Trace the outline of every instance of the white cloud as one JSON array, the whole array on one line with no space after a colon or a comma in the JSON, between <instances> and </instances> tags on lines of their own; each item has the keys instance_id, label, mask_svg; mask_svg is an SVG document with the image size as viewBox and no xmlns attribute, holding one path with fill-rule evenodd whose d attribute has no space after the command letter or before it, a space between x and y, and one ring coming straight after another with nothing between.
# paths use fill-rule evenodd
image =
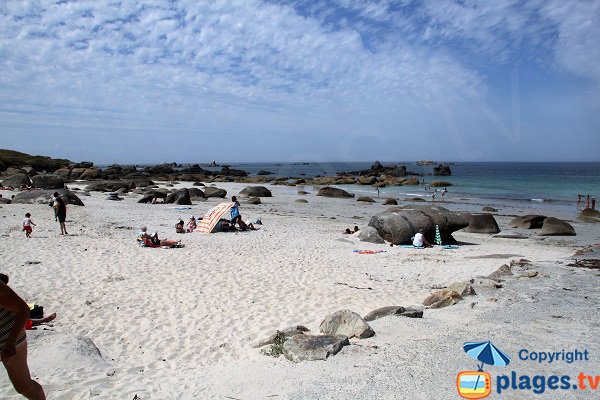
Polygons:
<instances>
[{"instance_id":1,"label":"white cloud","mask_svg":"<svg viewBox=\"0 0 600 400\"><path fill-rule=\"evenodd\" d=\"M393 137L395 124L402 129L405 121L440 118L431 112L443 103L444 111L463 116L466 103L485 100L487 93L486 71L466 61L468 52L478 55L490 63L510 59L524 42L553 52L557 66L600 83L598 1L564 3L537 0L524 3L517 0L487 1L362 1L354 0L265 2L257 0L173 1L81 1L13 1L0 3L0 105L0 116L13 127L22 124L108 129L112 128L157 129L166 132L233 132L242 129L253 132L287 132L291 135L304 130L336 129L339 134L363 129Z\"/></svg>"}]
</instances>

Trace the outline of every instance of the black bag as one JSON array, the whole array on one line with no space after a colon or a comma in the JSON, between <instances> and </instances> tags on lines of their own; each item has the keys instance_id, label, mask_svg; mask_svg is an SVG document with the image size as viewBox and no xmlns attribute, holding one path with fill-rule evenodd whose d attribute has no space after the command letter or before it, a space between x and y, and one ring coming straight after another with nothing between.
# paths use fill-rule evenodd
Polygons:
<instances>
[{"instance_id":1,"label":"black bag","mask_svg":"<svg viewBox=\"0 0 600 400\"><path fill-rule=\"evenodd\" d=\"M39 319L43 318L43 307L38 305L34 305L33 309L30 310L30 313L29 318L32 319Z\"/></svg>"}]
</instances>

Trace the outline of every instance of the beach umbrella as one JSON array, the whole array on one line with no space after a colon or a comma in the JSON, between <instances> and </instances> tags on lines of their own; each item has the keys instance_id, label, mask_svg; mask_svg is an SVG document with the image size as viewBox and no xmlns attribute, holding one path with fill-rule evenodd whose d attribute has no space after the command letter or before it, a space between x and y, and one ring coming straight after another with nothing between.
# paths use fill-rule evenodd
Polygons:
<instances>
[{"instance_id":1,"label":"beach umbrella","mask_svg":"<svg viewBox=\"0 0 600 400\"><path fill-rule=\"evenodd\" d=\"M435 236L435 240L434 240L437 245L442 245L442 241L440 232L439 227L440 226L436 224Z\"/></svg>"},{"instance_id":2,"label":"beach umbrella","mask_svg":"<svg viewBox=\"0 0 600 400\"><path fill-rule=\"evenodd\" d=\"M201 233L210 234L217 223L234 205L236 203L230 202L225 203L221 203L216 206L212 208L204 215L202 219L199 223L195 231Z\"/></svg>"},{"instance_id":3,"label":"beach umbrella","mask_svg":"<svg viewBox=\"0 0 600 400\"><path fill-rule=\"evenodd\" d=\"M478 365L480 372L485 364L496 366L507 366L510 362L510 358L506 355L489 341L483 342L468 342L464 344L463 349L469 356L481 362L481 365Z\"/></svg>"}]
</instances>

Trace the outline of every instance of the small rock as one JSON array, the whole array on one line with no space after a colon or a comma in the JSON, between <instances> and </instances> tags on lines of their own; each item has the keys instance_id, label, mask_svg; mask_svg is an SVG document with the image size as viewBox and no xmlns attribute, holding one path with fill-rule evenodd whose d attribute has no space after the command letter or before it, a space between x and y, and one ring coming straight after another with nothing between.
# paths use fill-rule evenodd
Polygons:
<instances>
[{"instance_id":1,"label":"small rock","mask_svg":"<svg viewBox=\"0 0 600 400\"><path fill-rule=\"evenodd\" d=\"M431 308L441 308L453 305L459 302L462 298L460 294L452 290L445 289L433 293L429 296L423 301L423 305L428 306Z\"/></svg>"},{"instance_id":2,"label":"small rock","mask_svg":"<svg viewBox=\"0 0 600 400\"><path fill-rule=\"evenodd\" d=\"M376 201L370 197L362 196L364 197L359 197L357 200L357 202L366 202L373 203Z\"/></svg>"},{"instance_id":3,"label":"small rock","mask_svg":"<svg viewBox=\"0 0 600 400\"><path fill-rule=\"evenodd\" d=\"M309 332L309 329L301 325L293 325L295 326L288 327L282 330L278 330L284 335L287 338L297 335L305 334L305 332ZM275 343L275 340L277 336L278 332L276 331L266 338L259 341L254 347L261 347Z\"/></svg>"},{"instance_id":4,"label":"small rock","mask_svg":"<svg viewBox=\"0 0 600 400\"><path fill-rule=\"evenodd\" d=\"M503 278L503 277L512 276L513 274L510 267L505 264L492 273L488 275L488 278L496 280L499 280Z\"/></svg>"},{"instance_id":5,"label":"small rock","mask_svg":"<svg viewBox=\"0 0 600 400\"><path fill-rule=\"evenodd\" d=\"M320 325L320 332L327 335L343 335L349 338L356 337L361 339L370 337L374 335L374 332L364 319L358 314L350 310L341 310L327 316Z\"/></svg>"},{"instance_id":6,"label":"small rock","mask_svg":"<svg viewBox=\"0 0 600 400\"><path fill-rule=\"evenodd\" d=\"M470 283L468 282L457 282L452 284L446 289L451 290L457 292L460 296L464 297L465 296L475 295L476 293L474 289Z\"/></svg>"},{"instance_id":7,"label":"small rock","mask_svg":"<svg viewBox=\"0 0 600 400\"><path fill-rule=\"evenodd\" d=\"M410 307L406 308L401 306L387 306L385 307L379 308L367 314L364 318L365 321L371 321L387 316L393 316L391 315L402 316L412 318L423 318L423 309L414 307Z\"/></svg>"},{"instance_id":8,"label":"small rock","mask_svg":"<svg viewBox=\"0 0 600 400\"><path fill-rule=\"evenodd\" d=\"M294 362L321 360L326 360L328 356L337 354L344 345L349 345L348 337L343 335L311 335L299 334L292 337L285 342L283 346L283 353L286 358Z\"/></svg>"},{"instance_id":9,"label":"small rock","mask_svg":"<svg viewBox=\"0 0 600 400\"><path fill-rule=\"evenodd\" d=\"M386 205L398 205L397 201L394 199L389 198L385 200L383 204Z\"/></svg>"}]
</instances>

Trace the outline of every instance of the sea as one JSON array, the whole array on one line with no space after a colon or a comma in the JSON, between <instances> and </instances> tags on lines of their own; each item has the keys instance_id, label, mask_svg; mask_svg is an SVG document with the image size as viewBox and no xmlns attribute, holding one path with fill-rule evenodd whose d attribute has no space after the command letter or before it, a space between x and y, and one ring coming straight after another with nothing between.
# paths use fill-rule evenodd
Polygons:
<instances>
[{"instance_id":1,"label":"sea","mask_svg":"<svg viewBox=\"0 0 600 400\"><path fill-rule=\"evenodd\" d=\"M600 196L600 162L555 162L549 163L509 162L448 162L452 172L451 176L433 176L433 165L418 165L414 162L382 162L383 165L405 165L408 171L418 174L420 179L425 179L425 185L413 186L393 186L380 189L379 195L418 196L429 197L433 194L434 188L427 189L427 183L435 181L445 181L451 184L447 189L446 196L476 197L482 199L522 202L551 202L559 204L576 204L579 195L583 195L583 203L588 194L596 197ZM304 178L319 176L330 176L339 173L369 169L372 163L368 162L357 162L351 163L333 162L331 163L231 163L231 168L241 169L254 176L261 170L273 172L273 176ZM377 193L376 189L369 186L362 189L365 193ZM437 199L441 196L439 192L442 188L438 188ZM352 185L354 193L357 185Z\"/></svg>"},{"instance_id":2,"label":"sea","mask_svg":"<svg viewBox=\"0 0 600 400\"><path fill-rule=\"evenodd\" d=\"M566 216L575 216L577 212L586 206L586 197L600 197L600 162L439 162L449 165L453 174L449 176L433 176L433 168L438 162L432 165L418 165L414 161L410 162L382 162L383 166L393 165L405 165L408 171L416 174L425 184L413 186L389 186L378 190L372 186L354 185L337 185L341 188L360 196L366 196L405 199L421 198L432 202L434 193L436 202L466 202L478 206L484 205L499 206L507 205L525 210L550 210ZM364 170L371 168L372 162L258 162L254 163L226 163L230 168L241 169L252 175L256 175L261 171L270 171L273 177L306 178L321 176L333 176L340 173ZM434 188L427 185L434 181L444 181L449 183L443 198L441 194L442 187ZM222 167L208 167L201 164L204 169L218 171ZM292 192L298 188L289 188ZM180 164L184 167L190 164ZM580 194L581 201L577 202Z\"/></svg>"}]
</instances>

